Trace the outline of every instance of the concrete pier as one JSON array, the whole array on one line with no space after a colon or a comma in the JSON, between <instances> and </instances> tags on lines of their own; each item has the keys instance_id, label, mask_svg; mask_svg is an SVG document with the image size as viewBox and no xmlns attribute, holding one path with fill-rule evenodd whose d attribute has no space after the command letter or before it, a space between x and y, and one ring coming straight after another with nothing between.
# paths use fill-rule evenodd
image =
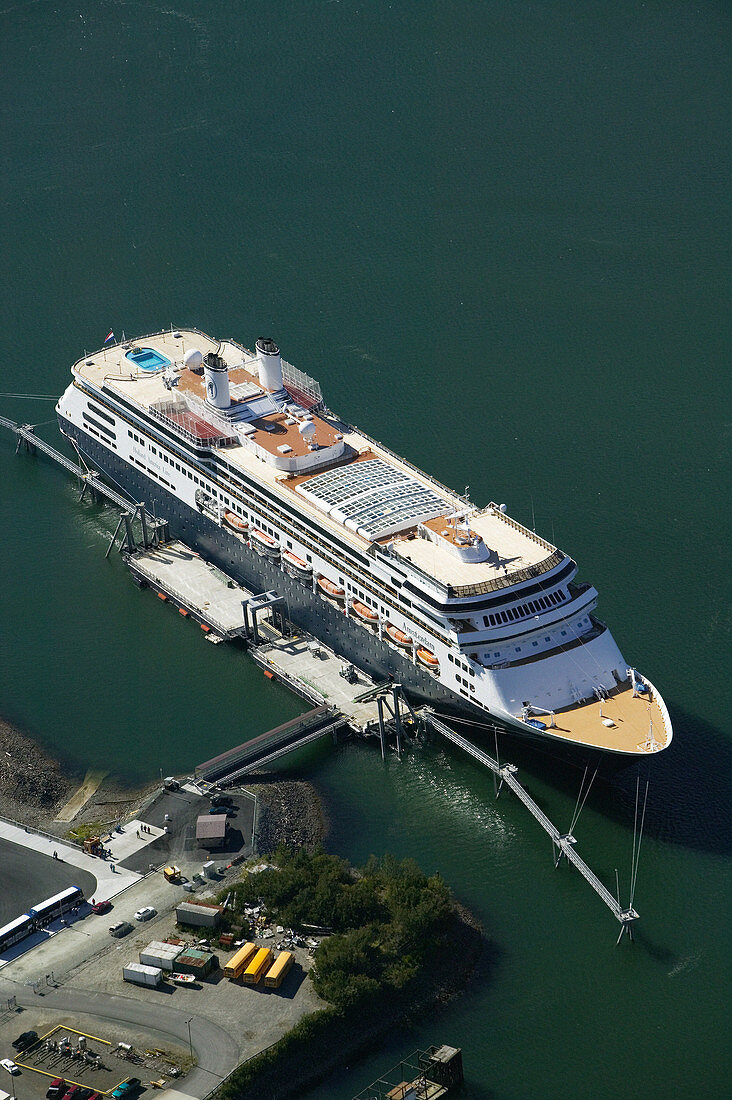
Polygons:
<instances>
[{"instance_id":1,"label":"concrete pier","mask_svg":"<svg viewBox=\"0 0 732 1100\"><path fill-rule=\"evenodd\" d=\"M248 634L248 619L246 607L253 595L207 563L197 554L182 543L177 541L148 550L126 555L127 564L136 580L174 603L185 617L189 616L212 632L217 640L227 640Z\"/></svg>"}]
</instances>

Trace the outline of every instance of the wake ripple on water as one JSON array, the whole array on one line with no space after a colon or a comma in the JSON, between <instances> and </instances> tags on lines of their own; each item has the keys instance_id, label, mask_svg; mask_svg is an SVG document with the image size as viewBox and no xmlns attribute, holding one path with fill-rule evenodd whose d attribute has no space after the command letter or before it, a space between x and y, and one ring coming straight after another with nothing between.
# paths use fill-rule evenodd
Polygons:
<instances>
[{"instance_id":1,"label":"wake ripple on water","mask_svg":"<svg viewBox=\"0 0 732 1100\"><path fill-rule=\"evenodd\" d=\"M703 954L699 952L698 953L687 956L680 960L669 972L669 977L673 978L679 975L695 968L700 962Z\"/></svg>"}]
</instances>

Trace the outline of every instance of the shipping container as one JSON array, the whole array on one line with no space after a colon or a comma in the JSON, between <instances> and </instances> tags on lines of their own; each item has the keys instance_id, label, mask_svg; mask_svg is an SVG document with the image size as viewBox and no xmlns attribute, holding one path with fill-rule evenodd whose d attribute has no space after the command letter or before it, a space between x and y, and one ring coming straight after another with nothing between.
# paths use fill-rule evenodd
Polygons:
<instances>
[{"instance_id":1,"label":"shipping container","mask_svg":"<svg viewBox=\"0 0 732 1100\"><path fill-rule=\"evenodd\" d=\"M257 949L254 943L248 942L242 946L230 960L225 964L223 972L226 977L233 980L239 977L247 966L256 952Z\"/></svg>"},{"instance_id":2,"label":"shipping container","mask_svg":"<svg viewBox=\"0 0 732 1100\"><path fill-rule=\"evenodd\" d=\"M199 978L205 977L213 970L218 968L218 958L214 953L189 948L177 956L175 967L176 971L193 974Z\"/></svg>"},{"instance_id":3,"label":"shipping container","mask_svg":"<svg viewBox=\"0 0 732 1100\"><path fill-rule=\"evenodd\" d=\"M294 961L294 957L292 953L288 951L282 951L272 966L267 972L265 978L265 986L271 988L279 988L284 978L292 966Z\"/></svg>"},{"instance_id":4,"label":"shipping container","mask_svg":"<svg viewBox=\"0 0 732 1100\"><path fill-rule=\"evenodd\" d=\"M144 950L139 953L139 960L141 964L160 968L166 971L171 971L175 969L174 964L184 947L157 941L153 941Z\"/></svg>"},{"instance_id":5,"label":"shipping container","mask_svg":"<svg viewBox=\"0 0 732 1100\"><path fill-rule=\"evenodd\" d=\"M123 979L126 981L150 987L157 987L162 982L162 970L158 967L149 966L138 963L133 963L123 967Z\"/></svg>"},{"instance_id":6,"label":"shipping container","mask_svg":"<svg viewBox=\"0 0 732 1100\"><path fill-rule=\"evenodd\" d=\"M200 926L213 928L218 927L221 917L222 907L203 905L187 902L182 902L176 908L176 920L179 924L199 927Z\"/></svg>"},{"instance_id":7,"label":"shipping container","mask_svg":"<svg viewBox=\"0 0 732 1100\"><path fill-rule=\"evenodd\" d=\"M255 954L242 974L243 981L247 984L257 984L269 968L272 961L272 949L261 947Z\"/></svg>"}]
</instances>

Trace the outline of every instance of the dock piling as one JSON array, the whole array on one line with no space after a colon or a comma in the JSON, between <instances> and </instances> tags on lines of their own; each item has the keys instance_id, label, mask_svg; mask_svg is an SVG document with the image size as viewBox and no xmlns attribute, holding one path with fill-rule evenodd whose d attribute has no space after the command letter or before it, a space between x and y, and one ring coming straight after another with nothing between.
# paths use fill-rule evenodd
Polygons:
<instances>
[{"instance_id":1,"label":"dock piling","mask_svg":"<svg viewBox=\"0 0 732 1100\"><path fill-rule=\"evenodd\" d=\"M385 739L386 739L383 708L383 700L381 696L377 696L377 701L378 719L380 738L382 761L385 761Z\"/></svg>"},{"instance_id":2,"label":"dock piling","mask_svg":"<svg viewBox=\"0 0 732 1100\"><path fill-rule=\"evenodd\" d=\"M121 514L117 526L113 535L109 543L107 550L105 554L105 559L108 557L114 544L116 540L121 527L124 521L124 514Z\"/></svg>"}]
</instances>

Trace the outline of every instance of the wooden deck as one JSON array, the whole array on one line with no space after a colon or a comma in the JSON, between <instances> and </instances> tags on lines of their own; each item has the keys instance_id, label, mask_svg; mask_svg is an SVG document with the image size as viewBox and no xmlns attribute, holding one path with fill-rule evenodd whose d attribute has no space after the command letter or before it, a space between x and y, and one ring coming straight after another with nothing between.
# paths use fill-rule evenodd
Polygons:
<instances>
[{"instance_id":1,"label":"wooden deck","mask_svg":"<svg viewBox=\"0 0 732 1100\"><path fill-rule=\"evenodd\" d=\"M662 711L657 702L647 694L634 697L632 687L629 682L617 688L605 699L588 702L554 713L554 728L550 728L551 719L547 716L536 716L547 723L547 731L551 735L598 748L635 754L656 752L666 747L670 739ZM655 747L652 747L650 735L651 723ZM615 724L608 726L602 721L609 719Z\"/></svg>"}]
</instances>

